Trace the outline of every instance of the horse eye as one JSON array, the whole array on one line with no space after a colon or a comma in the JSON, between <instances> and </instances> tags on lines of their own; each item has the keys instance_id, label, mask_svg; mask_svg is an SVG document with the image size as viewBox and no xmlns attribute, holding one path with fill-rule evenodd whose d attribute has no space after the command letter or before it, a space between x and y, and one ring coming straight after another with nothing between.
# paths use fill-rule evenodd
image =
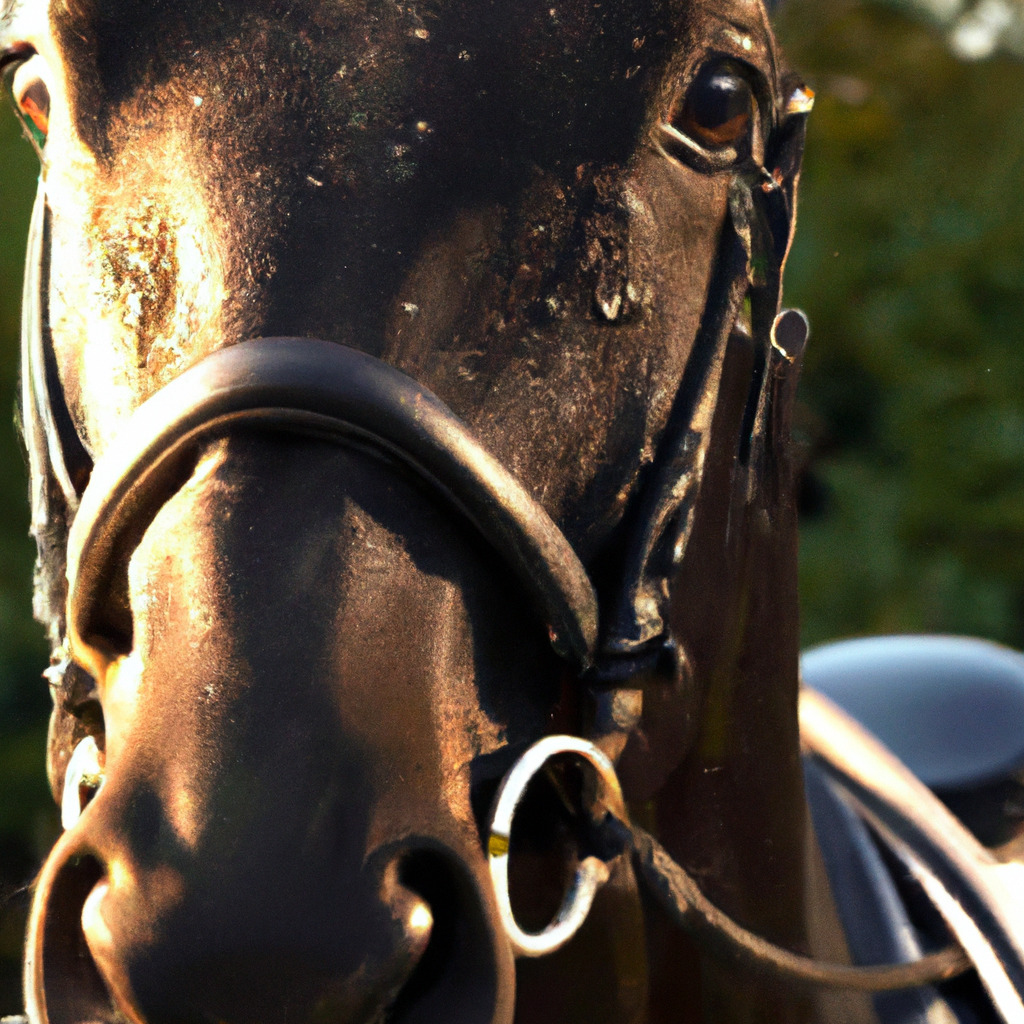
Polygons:
<instances>
[{"instance_id":1,"label":"horse eye","mask_svg":"<svg viewBox=\"0 0 1024 1024\"><path fill-rule=\"evenodd\" d=\"M681 105L671 119L674 128L704 145L712 148L736 144L748 132L753 106L753 96L750 84L735 62L720 59L704 66L690 85Z\"/></svg>"},{"instance_id":2,"label":"horse eye","mask_svg":"<svg viewBox=\"0 0 1024 1024\"><path fill-rule=\"evenodd\" d=\"M47 137L50 108L50 96L42 75L44 69L42 58L36 55L19 65L14 72L11 81L11 89L16 108L35 142L40 146L44 145Z\"/></svg>"}]
</instances>

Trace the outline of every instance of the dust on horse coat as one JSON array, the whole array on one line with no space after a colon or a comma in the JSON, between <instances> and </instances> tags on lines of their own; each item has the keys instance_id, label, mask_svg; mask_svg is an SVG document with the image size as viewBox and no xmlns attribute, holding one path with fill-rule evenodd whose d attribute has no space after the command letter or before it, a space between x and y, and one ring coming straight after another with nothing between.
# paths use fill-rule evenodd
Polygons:
<instances>
[{"instance_id":1,"label":"dust on horse coat","mask_svg":"<svg viewBox=\"0 0 1024 1024\"><path fill-rule=\"evenodd\" d=\"M20 63L14 90L42 145L46 215L42 314L59 394L82 450L68 494L47 494L37 606L56 644L49 772L59 801L70 752L89 733L102 753L104 783L51 853L37 888L26 978L33 1020L187 1022L617 1022L861 1019L866 1003L799 997L716 967L640 897L629 864L619 863L579 936L546 960L516 962L499 921L480 834L488 800L517 753L544 733L593 731L587 683L560 657L501 557L423 483L367 449L249 426L210 437L110 574L113 613L87 644L65 646L63 544L90 467L114 450L136 407L213 351L259 335L329 339L388 362L440 396L552 517L596 581L608 658L672 637L676 654L627 681L646 698L618 764L631 808L720 905L747 926L787 947L842 955L803 800L798 744L795 525L788 462L787 406L799 361L768 345L794 213L802 112L759 0L507 0L220 2L14 0L0 22L3 52ZM512 867L517 916L539 927L557 907L572 847L557 800L537 798ZM615 604L662 440L677 436L691 490L647 546L670 545L623 622Z\"/></svg>"}]
</instances>

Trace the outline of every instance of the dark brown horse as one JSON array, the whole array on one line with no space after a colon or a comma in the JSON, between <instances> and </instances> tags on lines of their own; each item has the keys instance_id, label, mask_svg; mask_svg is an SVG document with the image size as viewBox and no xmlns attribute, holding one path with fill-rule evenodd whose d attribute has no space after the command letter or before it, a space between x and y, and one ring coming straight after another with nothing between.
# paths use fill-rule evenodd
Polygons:
<instances>
[{"instance_id":1,"label":"dark brown horse","mask_svg":"<svg viewBox=\"0 0 1024 1024\"><path fill-rule=\"evenodd\" d=\"M47 422L25 415L41 561L36 604L54 643L50 778L70 824L45 865L36 893L25 978L32 1023L489 1023L870 1020L863 997L813 997L721 967L674 927L619 858L580 934L547 959L514 959L487 870L486 813L500 779L527 745L552 732L594 736L618 765L630 811L738 922L788 949L843 959L843 946L807 817L799 755L795 522L787 421L805 331L778 315L809 96L786 70L760 0L435 0L414 4L361 0L6 0L0 38L17 101L41 150L44 172L26 314L41 348L25 399ZM132 412L245 338L322 338L384 361L438 396L525 491L510 504L572 544L536 563L564 567L577 557L596 585L597 606L565 617L598 630L567 636L529 600L535 580L493 531L476 529L493 511L475 484L454 504L400 458L362 442L247 420L201 434L140 515L138 502L82 584L84 534L108 529L96 491L146 429ZM574 850L572 778L527 798L512 845L513 910L525 927L540 928L557 907ZM71 534L71 613L66 616L65 549L80 499L93 518ZM92 770L68 774L82 794L61 792L74 750L94 750Z\"/></svg>"}]
</instances>

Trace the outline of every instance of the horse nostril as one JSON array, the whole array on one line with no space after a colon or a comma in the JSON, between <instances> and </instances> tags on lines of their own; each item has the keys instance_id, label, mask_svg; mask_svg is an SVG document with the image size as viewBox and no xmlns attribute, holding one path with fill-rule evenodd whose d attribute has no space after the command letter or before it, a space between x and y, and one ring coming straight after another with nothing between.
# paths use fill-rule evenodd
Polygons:
<instances>
[{"instance_id":1,"label":"horse nostril","mask_svg":"<svg viewBox=\"0 0 1024 1024\"><path fill-rule=\"evenodd\" d=\"M494 937L487 925L479 894L465 868L453 858L437 850L417 850L406 855L400 864L398 879L402 886L420 898L429 909L432 922L427 945L415 969L393 1004L389 1019L404 1024L433 1024L451 1020L492 1020L498 987L494 959Z\"/></svg>"},{"instance_id":2,"label":"horse nostril","mask_svg":"<svg viewBox=\"0 0 1024 1024\"><path fill-rule=\"evenodd\" d=\"M420 897L430 909L432 924L429 940L415 971L403 990L400 1002L415 1001L436 986L445 971L445 967L450 959L456 937L452 912L455 896L454 886L446 865L438 854L431 852L419 852L406 857L401 866L399 876L402 885Z\"/></svg>"},{"instance_id":3,"label":"horse nostril","mask_svg":"<svg viewBox=\"0 0 1024 1024\"><path fill-rule=\"evenodd\" d=\"M114 1024L124 1019L116 1010L86 942L82 921L83 909L104 876L102 865L92 856L61 856L61 844L57 845L40 878L32 909L26 955L25 986L29 1020L56 1024Z\"/></svg>"}]
</instances>

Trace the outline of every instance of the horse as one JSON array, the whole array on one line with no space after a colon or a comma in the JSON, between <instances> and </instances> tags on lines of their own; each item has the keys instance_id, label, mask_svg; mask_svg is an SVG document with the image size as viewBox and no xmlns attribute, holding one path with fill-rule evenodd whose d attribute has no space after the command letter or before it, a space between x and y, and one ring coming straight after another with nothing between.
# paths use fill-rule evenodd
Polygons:
<instances>
[{"instance_id":1,"label":"horse","mask_svg":"<svg viewBox=\"0 0 1024 1024\"><path fill-rule=\"evenodd\" d=\"M43 166L25 285L22 418L39 555L34 608L53 645L48 775L66 827L37 880L26 950L26 1006L31 1023L135 1022L532 1024L874 1020L870 997L791 985L765 963L850 960L805 799L800 743L795 503L790 423L807 322L781 304L811 92L785 64L761 0L431 1L7 0L0 22L0 54ZM700 918L750 955L730 960L679 927L681 891L692 882L712 905Z\"/></svg>"}]
</instances>

